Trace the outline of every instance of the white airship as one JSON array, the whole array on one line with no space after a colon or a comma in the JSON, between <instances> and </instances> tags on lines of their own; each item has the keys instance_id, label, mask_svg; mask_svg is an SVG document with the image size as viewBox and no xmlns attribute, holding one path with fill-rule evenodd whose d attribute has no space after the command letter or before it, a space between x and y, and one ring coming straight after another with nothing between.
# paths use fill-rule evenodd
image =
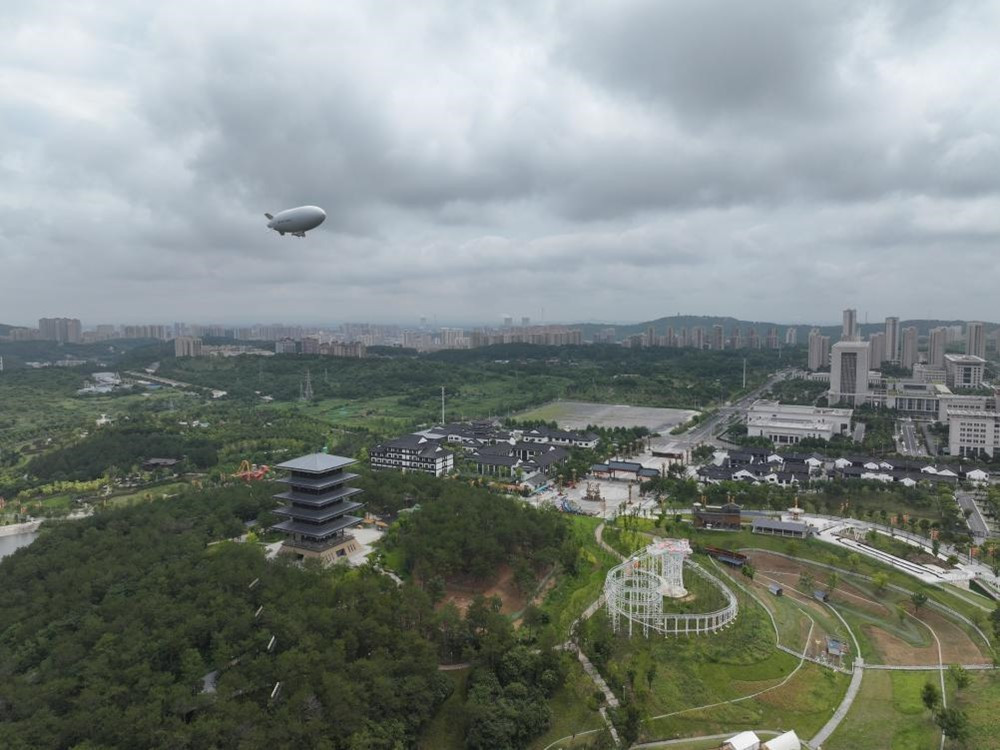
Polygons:
<instances>
[{"instance_id":1,"label":"white airship","mask_svg":"<svg viewBox=\"0 0 1000 750\"><path fill-rule=\"evenodd\" d=\"M322 224L326 217L325 210L316 206L303 206L284 210L275 215L264 213L268 220L267 227L276 231L282 236L287 233L299 237L305 237L305 232L313 229Z\"/></svg>"}]
</instances>

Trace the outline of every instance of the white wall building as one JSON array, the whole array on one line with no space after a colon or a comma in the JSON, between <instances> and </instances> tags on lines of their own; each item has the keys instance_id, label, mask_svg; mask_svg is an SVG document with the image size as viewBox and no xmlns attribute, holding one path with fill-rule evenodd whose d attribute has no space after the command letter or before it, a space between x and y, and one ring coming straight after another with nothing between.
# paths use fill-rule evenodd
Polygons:
<instances>
[{"instance_id":1,"label":"white wall building","mask_svg":"<svg viewBox=\"0 0 1000 750\"><path fill-rule=\"evenodd\" d=\"M795 444L806 438L815 438L828 440L837 435L850 434L852 409L817 407L794 405L785 405L769 400L758 400L749 407L747 414L747 428L749 437L765 437L777 445Z\"/></svg>"},{"instance_id":2,"label":"white wall building","mask_svg":"<svg viewBox=\"0 0 1000 750\"><path fill-rule=\"evenodd\" d=\"M985 365L985 361L981 356L971 355L948 354L944 356L947 385L952 388L977 388L981 386Z\"/></svg>"},{"instance_id":3,"label":"white wall building","mask_svg":"<svg viewBox=\"0 0 1000 750\"><path fill-rule=\"evenodd\" d=\"M831 383L829 393L829 402L833 404L845 401L855 406L866 404L869 392L868 380L869 376L870 343L858 341L840 341L831 348Z\"/></svg>"},{"instance_id":4,"label":"white wall building","mask_svg":"<svg viewBox=\"0 0 1000 750\"><path fill-rule=\"evenodd\" d=\"M1000 413L993 411L969 411L954 409L948 409L949 437L949 450L952 456L987 456L992 458L1000 445Z\"/></svg>"}]
</instances>

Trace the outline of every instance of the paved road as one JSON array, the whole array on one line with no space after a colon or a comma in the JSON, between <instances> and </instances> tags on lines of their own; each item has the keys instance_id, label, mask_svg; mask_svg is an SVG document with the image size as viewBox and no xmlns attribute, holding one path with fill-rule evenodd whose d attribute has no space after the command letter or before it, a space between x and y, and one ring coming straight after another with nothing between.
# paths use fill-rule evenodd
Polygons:
<instances>
[{"instance_id":1,"label":"paved road","mask_svg":"<svg viewBox=\"0 0 1000 750\"><path fill-rule=\"evenodd\" d=\"M927 454L923 447L922 441L918 435L916 426L911 418L907 418L898 421L900 428L900 434L897 442L901 453L911 456L926 456Z\"/></svg>"},{"instance_id":2,"label":"paved road","mask_svg":"<svg viewBox=\"0 0 1000 750\"><path fill-rule=\"evenodd\" d=\"M930 430L931 422L921 422L921 429L923 433L924 439L929 455L934 456L938 455L940 452L938 445L938 439Z\"/></svg>"},{"instance_id":3,"label":"paved road","mask_svg":"<svg viewBox=\"0 0 1000 750\"><path fill-rule=\"evenodd\" d=\"M965 492L958 491L955 496L960 507L964 513L968 511L967 516L967 523L974 537L976 537L977 543L989 537L990 533L990 529L976 502L973 494Z\"/></svg>"},{"instance_id":4,"label":"paved road","mask_svg":"<svg viewBox=\"0 0 1000 750\"><path fill-rule=\"evenodd\" d=\"M790 371L783 370L771 376L766 382L737 401L722 406L710 417L687 432L677 436L678 442L686 444L692 448L702 443L712 443L717 432L734 417L743 417L748 407L775 383L786 378Z\"/></svg>"}]
</instances>

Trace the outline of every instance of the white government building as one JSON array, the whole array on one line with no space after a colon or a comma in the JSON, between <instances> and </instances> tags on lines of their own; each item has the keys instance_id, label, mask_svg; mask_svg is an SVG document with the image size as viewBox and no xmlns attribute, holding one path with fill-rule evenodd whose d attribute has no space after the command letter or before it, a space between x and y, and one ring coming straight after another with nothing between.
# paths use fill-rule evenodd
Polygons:
<instances>
[{"instance_id":1,"label":"white government building","mask_svg":"<svg viewBox=\"0 0 1000 750\"><path fill-rule=\"evenodd\" d=\"M771 440L775 445L785 445L796 444L807 438L818 438L828 441L836 435L850 435L853 409L779 404L775 401L761 399L753 403L749 408L747 414L747 433L749 437L764 437Z\"/></svg>"}]
</instances>

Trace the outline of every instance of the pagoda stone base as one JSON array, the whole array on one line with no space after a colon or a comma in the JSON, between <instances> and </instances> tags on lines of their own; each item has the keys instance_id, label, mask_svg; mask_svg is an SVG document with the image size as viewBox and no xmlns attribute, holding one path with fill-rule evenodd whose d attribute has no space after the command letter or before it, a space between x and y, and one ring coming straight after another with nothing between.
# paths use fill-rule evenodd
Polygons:
<instances>
[{"instance_id":1,"label":"pagoda stone base","mask_svg":"<svg viewBox=\"0 0 1000 750\"><path fill-rule=\"evenodd\" d=\"M285 541L280 549L279 554L294 556L299 559L318 559L326 564L340 560L346 561L349 556L361 550L361 546L353 536L346 536L328 547L321 547L315 544L299 545L290 540Z\"/></svg>"}]
</instances>

